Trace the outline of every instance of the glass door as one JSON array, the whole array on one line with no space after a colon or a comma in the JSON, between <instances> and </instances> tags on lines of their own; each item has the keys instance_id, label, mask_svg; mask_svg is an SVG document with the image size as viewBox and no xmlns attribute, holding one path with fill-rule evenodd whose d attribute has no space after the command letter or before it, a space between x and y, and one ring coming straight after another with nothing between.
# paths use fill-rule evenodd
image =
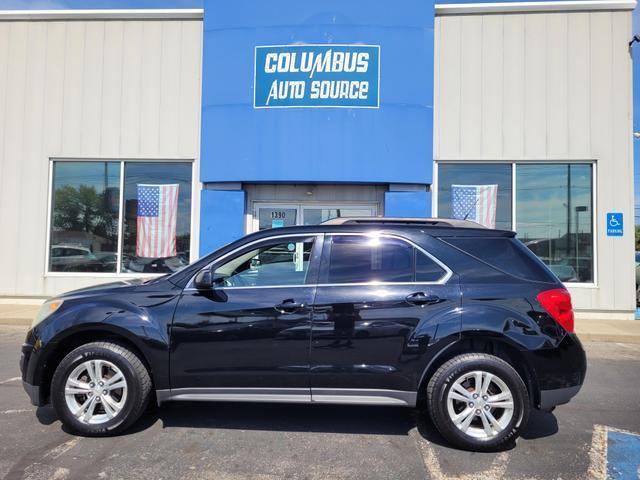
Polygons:
<instances>
[{"instance_id":1,"label":"glass door","mask_svg":"<svg viewBox=\"0 0 640 480\"><path fill-rule=\"evenodd\" d=\"M340 206L336 205L330 206L306 206L302 205L302 225L312 225L321 223L331 219L347 217L367 217L376 215L376 206L365 206L361 205L353 206L344 205Z\"/></svg>"},{"instance_id":2,"label":"glass door","mask_svg":"<svg viewBox=\"0 0 640 480\"><path fill-rule=\"evenodd\" d=\"M299 205L271 205L261 204L256 207L254 214L254 231L290 226L294 226L298 224L299 212Z\"/></svg>"},{"instance_id":3,"label":"glass door","mask_svg":"<svg viewBox=\"0 0 640 480\"><path fill-rule=\"evenodd\" d=\"M273 204L255 203L253 211L253 231L259 231L272 228L300 225L315 225L334 218L351 217L362 217L375 216L377 213L377 204L340 205L336 204L331 205L315 204Z\"/></svg>"}]
</instances>

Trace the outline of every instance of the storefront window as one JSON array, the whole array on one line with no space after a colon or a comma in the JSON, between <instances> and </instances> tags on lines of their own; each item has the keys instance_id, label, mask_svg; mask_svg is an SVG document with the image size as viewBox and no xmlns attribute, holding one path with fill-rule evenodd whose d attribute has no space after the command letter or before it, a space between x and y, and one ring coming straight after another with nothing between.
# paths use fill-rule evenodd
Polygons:
<instances>
[{"instance_id":1,"label":"storefront window","mask_svg":"<svg viewBox=\"0 0 640 480\"><path fill-rule=\"evenodd\" d=\"M191 163L105 161L101 162L56 161L53 165L52 205L49 261L49 272L138 273L170 273L188 264L190 257L191 191ZM120 192L121 180L124 185L124 192Z\"/></svg>"},{"instance_id":2,"label":"storefront window","mask_svg":"<svg viewBox=\"0 0 640 480\"><path fill-rule=\"evenodd\" d=\"M50 239L49 270L53 272L115 272L117 267L117 246L118 226L120 162L55 162L53 168L51 234Z\"/></svg>"},{"instance_id":3,"label":"storefront window","mask_svg":"<svg viewBox=\"0 0 640 480\"><path fill-rule=\"evenodd\" d=\"M588 164L527 164L517 165L516 176L516 214L518 238L549 266L552 271L564 282L593 282L592 185L592 167Z\"/></svg>"},{"instance_id":4,"label":"storefront window","mask_svg":"<svg viewBox=\"0 0 640 480\"><path fill-rule=\"evenodd\" d=\"M122 260L122 272L163 273L173 272L188 264L190 256L191 198L191 163L168 163L164 162L150 163L131 162L125 164L124 179L124 218Z\"/></svg>"},{"instance_id":5,"label":"storefront window","mask_svg":"<svg viewBox=\"0 0 640 480\"><path fill-rule=\"evenodd\" d=\"M438 169L438 216L442 218L466 218L492 228L491 219L495 215L495 229L515 229L520 240L529 248L564 282L593 282L593 253L592 166L588 164L515 164L515 192L512 196L512 179L513 164L439 164ZM511 214L514 206L516 214L513 228Z\"/></svg>"},{"instance_id":6,"label":"storefront window","mask_svg":"<svg viewBox=\"0 0 640 480\"><path fill-rule=\"evenodd\" d=\"M507 229L512 229L512 164L440 164L438 171L438 215L443 218L451 218L471 220L490 228Z\"/></svg>"}]
</instances>

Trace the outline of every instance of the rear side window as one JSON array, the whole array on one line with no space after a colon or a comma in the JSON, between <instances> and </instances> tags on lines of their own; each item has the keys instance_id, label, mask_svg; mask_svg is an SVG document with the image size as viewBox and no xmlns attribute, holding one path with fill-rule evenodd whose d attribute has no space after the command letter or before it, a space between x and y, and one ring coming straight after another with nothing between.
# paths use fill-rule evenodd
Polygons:
<instances>
[{"instance_id":1,"label":"rear side window","mask_svg":"<svg viewBox=\"0 0 640 480\"><path fill-rule=\"evenodd\" d=\"M443 240L448 243L492 266L511 275L529 280L552 283L558 282L556 278L536 256L518 240L511 238L448 238Z\"/></svg>"},{"instance_id":2,"label":"rear side window","mask_svg":"<svg viewBox=\"0 0 640 480\"><path fill-rule=\"evenodd\" d=\"M380 282L436 282L445 276L445 270L429 257L416 249L410 244L402 240L382 237L356 236L333 236L332 241L326 281L332 284Z\"/></svg>"},{"instance_id":3,"label":"rear side window","mask_svg":"<svg viewBox=\"0 0 640 480\"><path fill-rule=\"evenodd\" d=\"M419 250L416 250L415 278L416 282L434 282L440 280L446 274L445 270L441 267L432 259Z\"/></svg>"},{"instance_id":4,"label":"rear side window","mask_svg":"<svg viewBox=\"0 0 640 480\"><path fill-rule=\"evenodd\" d=\"M394 239L375 237L353 236L334 236L331 247L330 260L327 279L329 283L355 283L378 282L411 282L413 278L413 247L405 242Z\"/></svg>"}]
</instances>

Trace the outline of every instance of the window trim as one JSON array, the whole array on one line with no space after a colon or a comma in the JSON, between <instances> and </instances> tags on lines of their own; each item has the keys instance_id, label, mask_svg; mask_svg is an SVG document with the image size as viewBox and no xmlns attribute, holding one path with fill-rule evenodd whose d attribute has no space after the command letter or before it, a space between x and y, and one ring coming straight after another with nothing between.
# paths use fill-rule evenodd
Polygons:
<instances>
[{"instance_id":1,"label":"window trim","mask_svg":"<svg viewBox=\"0 0 640 480\"><path fill-rule=\"evenodd\" d=\"M453 275L452 271L448 266L418 245L405 237L373 231L374 232L338 232L334 233L316 232L285 234L276 235L263 238L244 244L229 252L213 260L196 272L192 276L184 289L185 293L199 290L193 286L197 274L201 271L207 268L212 268L220 262L246 248L262 242L268 241L280 238L303 237L316 237L316 241L320 240L320 254L318 260L321 263L324 259L324 247L326 239L331 235L350 236L359 236L368 237L375 236L385 238L391 238L403 241L426 255L441 267L445 271L445 275L437 281L433 282L370 282L348 283L318 283L316 277L316 282L301 285L257 286L219 287L220 290L235 289L287 288L316 287L353 286L386 286L409 285L442 285L447 283ZM313 259L316 259L315 250L315 245Z\"/></svg>"},{"instance_id":2,"label":"window trim","mask_svg":"<svg viewBox=\"0 0 640 480\"><path fill-rule=\"evenodd\" d=\"M49 157L47 213L45 240L45 252L44 277L99 278L119 278L124 279L147 278L155 278L166 274L164 273L121 272L121 257L123 248L124 182L124 167L126 163L189 163L191 167L191 183L190 238L190 251L195 252L197 245L196 240L194 206L199 196L199 190L196 179L197 160L193 158L143 158L89 157ZM117 259L116 272L60 272L50 271L51 237L53 198L53 175L55 162L78 162L87 163L91 162L100 163L111 162L120 163L118 229L118 243L116 251ZM197 257L192 257L189 262L197 261Z\"/></svg>"},{"instance_id":3,"label":"window trim","mask_svg":"<svg viewBox=\"0 0 640 480\"><path fill-rule=\"evenodd\" d=\"M518 164L535 164L552 165L585 164L591 165L592 211L591 220L592 226L593 272L593 280L589 282L562 282L567 288L585 288L590 289L599 288L598 279L598 246L597 197L598 182L597 167L597 160L585 158L575 159L560 159L489 159L485 160L479 159L474 160L468 159L438 159L433 162L432 208L433 216L438 218L439 166L445 164L475 165L480 164L510 164L512 168L512 196L511 200L512 220L511 230L515 231L517 226L516 209L517 183L516 177Z\"/></svg>"},{"instance_id":4,"label":"window trim","mask_svg":"<svg viewBox=\"0 0 640 480\"><path fill-rule=\"evenodd\" d=\"M317 287L350 286L384 286L407 285L441 285L446 284L453 275L452 271L447 265L418 245L412 241L404 237L398 235L382 233L375 231L371 232L335 232L327 233L325 237L342 236L351 236L372 237L389 238L401 241L407 244L424 254L444 270L444 274L439 280L426 282L427 281L419 282L415 281L411 282L378 282L374 281L366 282L340 283L318 283ZM325 259L323 251L323 263L330 260L330 257ZM414 274L415 272L415 257L414 259Z\"/></svg>"}]
</instances>

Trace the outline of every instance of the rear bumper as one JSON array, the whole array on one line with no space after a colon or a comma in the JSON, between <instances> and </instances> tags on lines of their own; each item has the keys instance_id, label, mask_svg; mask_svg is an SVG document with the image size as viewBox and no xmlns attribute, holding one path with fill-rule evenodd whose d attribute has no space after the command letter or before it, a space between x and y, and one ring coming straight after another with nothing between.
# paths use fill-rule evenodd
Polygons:
<instances>
[{"instance_id":1,"label":"rear bumper","mask_svg":"<svg viewBox=\"0 0 640 480\"><path fill-rule=\"evenodd\" d=\"M551 410L556 406L568 403L579 391L583 385L578 385L574 386L550 390L540 390L540 410Z\"/></svg>"},{"instance_id":2,"label":"rear bumper","mask_svg":"<svg viewBox=\"0 0 640 480\"><path fill-rule=\"evenodd\" d=\"M555 348L546 348L527 352L523 352L526 359L535 374L536 388L533 399L535 407L544 410L549 410L556 406L569 402L580 390L585 379L587 366L585 352L576 334L567 334Z\"/></svg>"}]
</instances>

